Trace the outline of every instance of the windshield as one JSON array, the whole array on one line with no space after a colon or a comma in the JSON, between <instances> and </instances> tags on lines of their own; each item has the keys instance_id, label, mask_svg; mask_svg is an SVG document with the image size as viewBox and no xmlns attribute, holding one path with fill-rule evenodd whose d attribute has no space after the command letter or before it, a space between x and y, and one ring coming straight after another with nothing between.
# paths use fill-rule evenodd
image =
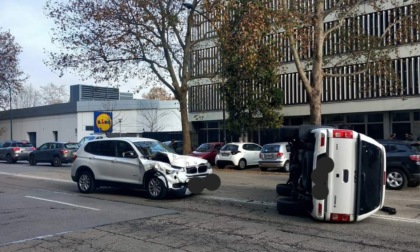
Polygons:
<instances>
[{"instance_id":1,"label":"windshield","mask_svg":"<svg viewBox=\"0 0 420 252\"><path fill-rule=\"evenodd\" d=\"M210 152L212 148L212 145L207 143L206 144L202 144L195 150L198 152Z\"/></svg>"},{"instance_id":2,"label":"windshield","mask_svg":"<svg viewBox=\"0 0 420 252\"><path fill-rule=\"evenodd\" d=\"M383 177L384 154L379 147L375 145L365 141L361 141L360 157L359 164L359 169L360 169L358 173L359 179L358 178L360 200L359 203L359 214L363 214L368 213L380 206L381 202L383 186L382 182L384 178Z\"/></svg>"},{"instance_id":3,"label":"windshield","mask_svg":"<svg viewBox=\"0 0 420 252\"><path fill-rule=\"evenodd\" d=\"M237 151L239 147L236 145L230 144L225 145L221 150L224 151Z\"/></svg>"},{"instance_id":4,"label":"windshield","mask_svg":"<svg viewBox=\"0 0 420 252\"><path fill-rule=\"evenodd\" d=\"M278 152L279 152L280 146L281 145L267 145L263 146L263 147L261 151L263 153Z\"/></svg>"},{"instance_id":5,"label":"windshield","mask_svg":"<svg viewBox=\"0 0 420 252\"><path fill-rule=\"evenodd\" d=\"M166 145L161 143L162 142L154 141L138 141L140 142L135 142L133 143L141 153L143 156L147 157L154 156L159 153L162 152L175 153L175 151Z\"/></svg>"}]
</instances>

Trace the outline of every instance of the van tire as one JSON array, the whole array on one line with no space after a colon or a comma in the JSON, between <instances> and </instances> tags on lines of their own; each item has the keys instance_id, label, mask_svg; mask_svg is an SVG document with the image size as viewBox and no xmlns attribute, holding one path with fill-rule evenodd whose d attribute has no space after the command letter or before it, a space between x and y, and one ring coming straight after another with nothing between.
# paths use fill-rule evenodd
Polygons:
<instances>
[{"instance_id":1,"label":"van tire","mask_svg":"<svg viewBox=\"0 0 420 252\"><path fill-rule=\"evenodd\" d=\"M285 184L277 184L276 189L276 191L278 195L283 196L290 197L291 195L292 189L291 185Z\"/></svg>"}]
</instances>

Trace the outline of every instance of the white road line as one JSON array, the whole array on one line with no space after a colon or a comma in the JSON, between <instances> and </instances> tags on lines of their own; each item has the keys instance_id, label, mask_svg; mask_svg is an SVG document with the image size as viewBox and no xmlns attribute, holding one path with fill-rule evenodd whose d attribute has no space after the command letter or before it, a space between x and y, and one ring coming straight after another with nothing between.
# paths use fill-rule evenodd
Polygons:
<instances>
[{"instance_id":1,"label":"white road line","mask_svg":"<svg viewBox=\"0 0 420 252\"><path fill-rule=\"evenodd\" d=\"M41 198L29 196L25 196L25 197L34 199L46 201L60 204L76 207L87 209L91 210L100 211L101 209L94 208L82 206L81 205L77 205L64 202L57 201Z\"/></svg>"},{"instance_id":2,"label":"white road line","mask_svg":"<svg viewBox=\"0 0 420 252\"><path fill-rule=\"evenodd\" d=\"M34 179L45 180L61 182L68 183L75 183L70 180L58 179L57 179L45 177L34 176L21 174L12 173L0 172L0 175L5 175L19 177Z\"/></svg>"},{"instance_id":3,"label":"white road line","mask_svg":"<svg viewBox=\"0 0 420 252\"><path fill-rule=\"evenodd\" d=\"M70 233L73 231L67 231L65 232L59 232L61 233L47 235L35 237L21 240L11 242L3 244L0 244L0 247L7 246L13 244L23 243L29 241L40 239L43 239L60 235Z\"/></svg>"}]
</instances>

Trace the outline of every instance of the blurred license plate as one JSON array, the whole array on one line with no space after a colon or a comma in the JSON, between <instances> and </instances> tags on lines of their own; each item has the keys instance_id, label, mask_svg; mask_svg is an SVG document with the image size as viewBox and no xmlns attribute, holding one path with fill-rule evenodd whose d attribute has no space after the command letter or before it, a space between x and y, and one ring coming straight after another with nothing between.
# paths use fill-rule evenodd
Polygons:
<instances>
[{"instance_id":1,"label":"blurred license plate","mask_svg":"<svg viewBox=\"0 0 420 252\"><path fill-rule=\"evenodd\" d=\"M264 156L266 157L265 158L269 159L273 158L273 155L272 154L268 154Z\"/></svg>"},{"instance_id":2,"label":"blurred license plate","mask_svg":"<svg viewBox=\"0 0 420 252\"><path fill-rule=\"evenodd\" d=\"M227 153L223 153L220 155L225 156L229 156L229 154Z\"/></svg>"}]
</instances>

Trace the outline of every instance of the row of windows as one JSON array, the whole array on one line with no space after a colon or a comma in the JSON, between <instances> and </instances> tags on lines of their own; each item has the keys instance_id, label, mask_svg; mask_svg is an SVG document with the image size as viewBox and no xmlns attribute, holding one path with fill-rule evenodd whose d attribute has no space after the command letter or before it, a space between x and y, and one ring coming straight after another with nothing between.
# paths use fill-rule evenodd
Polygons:
<instances>
[{"instance_id":1,"label":"row of windows","mask_svg":"<svg viewBox=\"0 0 420 252\"><path fill-rule=\"evenodd\" d=\"M392 66L399 75L401 82L401 88L394 87L395 83L390 79L379 77L368 71L361 74L330 78L325 78L323 86L322 102L327 102L377 98L389 96L407 96L420 95L420 57L415 57L398 59L391 62ZM190 112L221 110L222 106L220 96L220 91L221 83L213 84L195 86L191 86L189 92ZM277 87L284 91L284 104L287 105L308 103L307 96L302 83L299 78L297 73L281 74ZM360 67L356 65L354 66L346 66L338 69L336 73L341 74L350 74ZM307 74L309 79L312 79L310 70Z\"/></svg>"},{"instance_id":2,"label":"row of windows","mask_svg":"<svg viewBox=\"0 0 420 252\"><path fill-rule=\"evenodd\" d=\"M420 41L420 34L416 28L420 26L420 15L416 15L415 4L398 8L371 13L352 18L345 19L345 24L342 28L338 29L327 38L324 43L324 55L337 55L359 50L367 45L361 42L363 37L368 36L371 44L373 44L375 39L379 46L393 46L406 44ZM192 69L192 77L198 77L218 73L220 60L217 46L209 48L193 51L191 55ZM280 62L290 62L294 60L290 48L290 43L283 33L275 33L267 36L264 40L267 43L272 43L283 50L273 50ZM301 59L310 59L313 55L313 27L306 27L298 30L296 35L299 48L299 54ZM337 21L324 23L325 31L337 25ZM404 22L397 24L393 27L388 27L401 17L405 17ZM349 39L347 44L339 39L346 36L353 39ZM201 23L202 17L198 17ZM208 33L207 29L202 31Z\"/></svg>"}]
</instances>

